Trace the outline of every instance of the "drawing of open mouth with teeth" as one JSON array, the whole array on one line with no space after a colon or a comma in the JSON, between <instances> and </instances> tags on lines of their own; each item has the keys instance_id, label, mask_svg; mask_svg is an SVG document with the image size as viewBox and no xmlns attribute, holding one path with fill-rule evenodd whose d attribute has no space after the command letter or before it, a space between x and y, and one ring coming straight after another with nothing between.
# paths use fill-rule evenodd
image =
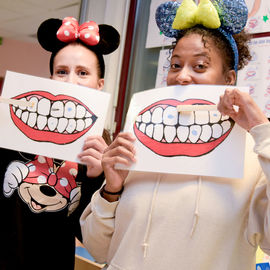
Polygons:
<instances>
[{"instance_id":1,"label":"drawing of open mouth with teeth","mask_svg":"<svg viewBox=\"0 0 270 270\"><path fill-rule=\"evenodd\" d=\"M57 144L66 144L74 142L88 131L89 131L96 121L97 117L93 112L78 100L72 97L64 95L59 95L55 96L50 93L43 91L31 91L14 97L14 99L28 101L34 104L27 107L10 105L10 109L11 117L15 125L29 138L35 141L44 142L51 142Z\"/></svg>"},{"instance_id":2,"label":"drawing of open mouth with teeth","mask_svg":"<svg viewBox=\"0 0 270 270\"><path fill-rule=\"evenodd\" d=\"M177 105L192 105L196 104L207 105L214 103L205 100L197 99L190 99L182 102L172 99L165 100L162 100L152 104L139 113L134 124L134 132L139 141L152 151L159 155L168 157L179 156L184 156L195 157L204 155L210 152L225 140L231 131L234 125L234 121L230 118L226 116L222 116L218 111L205 111L179 112L177 110Z\"/></svg>"}]
</instances>

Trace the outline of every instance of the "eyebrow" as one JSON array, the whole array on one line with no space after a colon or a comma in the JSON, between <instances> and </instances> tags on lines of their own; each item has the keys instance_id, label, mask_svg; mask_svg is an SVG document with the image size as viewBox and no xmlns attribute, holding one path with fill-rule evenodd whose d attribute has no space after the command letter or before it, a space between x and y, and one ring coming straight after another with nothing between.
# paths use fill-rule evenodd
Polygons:
<instances>
[{"instance_id":1,"label":"eyebrow","mask_svg":"<svg viewBox=\"0 0 270 270\"><path fill-rule=\"evenodd\" d=\"M84 65L79 65L77 66L76 67L76 68L89 70L89 67L83 66Z\"/></svg>"},{"instance_id":2,"label":"eyebrow","mask_svg":"<svg viewBox=\"0 0 270 270\"><path fill-rule=\"evenodd\" d=\"M206 52L200 52L202 53L197 53L192 56L195 57L205 57L209 59L210 60L211 59L208 53ZM177 54L174 55L170 58L175 58L176 57L181 58L181 56Z\"/></svg>"},{"instance_id":3,"label":"eyebrow","mask_svg":"<svg viewBox=\"0 0 270 270\"><path fill-rule=\"evenodd\" d=\"M58 65L54 67L58 69L61 68L59 69L65 68L69 68L68 65L60 64L62 65ZM76 69L82 69L89 70L89 68L85 66L81 65L76 66Z\"/></svg>"},{"instance_id":4,"label":"eyebrow","mask_svg":"<svg viewBox=\"0 0 270 270\"><path fill-rule=\"evenodd\" d=\"M64 65L56 65L55 68L66 68L68 66Z\"/></svg>"}]
</instances>

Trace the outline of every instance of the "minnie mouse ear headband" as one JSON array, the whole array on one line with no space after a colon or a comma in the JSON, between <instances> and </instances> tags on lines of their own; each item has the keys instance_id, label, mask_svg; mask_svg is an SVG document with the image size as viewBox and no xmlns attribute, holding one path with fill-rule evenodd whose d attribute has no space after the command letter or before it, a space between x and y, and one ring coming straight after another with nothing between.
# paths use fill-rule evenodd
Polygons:
<instances>
[{"instance_id":1,"label":"minnie mouse ear headband","mask_svg":"<svg viewBox=\"0 0 270 270\"><path fill-rule=\"evenodd\" d=\"M244 28L246 24L248 16L248 10L244 0L200 0L198 7L193 0L183 0L181 4L174 1L164 3L159 6L156 11L156 23L160 30L166 37L177 38L182 30L194 27L196 25L202 25L207 28L216 29L223 35L230 45L234 55L234 69L237 73L239 57L237 45L233 37L233 35L241 32Z\"/></svg>"},{"instance_id":2,"label":"minnie mouse ear headband","mask_svg":"<svg viewBox=\"0 0 270 270\"><path fill-rule=\"evenodd\" d=\"M120 36L117 30L113 27L105 24L97 25L94 21L90 21L86 22L79 26L78 22L75 18L71 17L66 17L63 21L59 19L54 19L52 18L45 21L39 26L37 34L38 40L41 46L46 50L52 52L56 52L65 46L69 43L76 41L78 39L94 51L103 55L110 54L118 48L120 40Z\"/></svg>"}]
</instances>

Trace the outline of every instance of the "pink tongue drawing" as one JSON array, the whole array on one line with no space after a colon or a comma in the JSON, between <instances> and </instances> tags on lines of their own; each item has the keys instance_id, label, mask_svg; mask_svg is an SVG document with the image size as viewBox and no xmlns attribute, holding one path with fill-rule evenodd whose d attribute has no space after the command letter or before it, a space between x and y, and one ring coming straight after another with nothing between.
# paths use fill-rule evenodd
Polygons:
<instances>
[{"instance_id":1,"label":"pink tongue drawing","mask_svg":"<svg viewBox=\"0 0 270 270\"><path fill-rule=\"evenodd\" d=\"M41 209L41 207L38 203L37 205L34 201L32 201L32 205L34 209L39 210Z\"/></svg>"}]
</instances>

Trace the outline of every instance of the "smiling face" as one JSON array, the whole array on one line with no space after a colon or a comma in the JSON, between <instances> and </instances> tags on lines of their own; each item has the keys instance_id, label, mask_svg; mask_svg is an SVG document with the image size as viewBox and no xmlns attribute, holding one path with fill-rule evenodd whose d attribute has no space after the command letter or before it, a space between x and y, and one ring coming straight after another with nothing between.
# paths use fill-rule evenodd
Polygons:
<instances>
[{"instance_id":1,"label":"smiling face","mask_svg":"<svg viewBox=\"0 0 270 270\"><path fill-rule=\"evenodd\" d=\"M178 85L201 84L232 85L235 83L235 78L236 78L234 70L229 70L224 66L224 62L222 58L222 54L210 38L205 38L205 44L203 41L201 35L193 33L185 36L179 40L172 53L170 69L168 73L167 80L167 85Z\"/></svg>"},{"instance_id":2,"label":"smiling face","mask_svg":"<svg viewBox=\"0 0 270 270\"><path fill-rule=\"evenodd\" d=\"M66 46L57 53L54 59L53 68L53 74L51 78L55 80L72 83L96 89L102 89L104 84L104 79L98 77L98 61L97 57L93 52L82 45L74 43Z\"/></svg>"},{"instance_id":3,"label":"smiling face","mask_svg":"<svg viewBox=\"0 0 270 270\"><path fill-rule=\"evenodd\" d=\"M47 212L53 212L58 211L66 207L68 200L54 189L55 188L48 186L50 185L41 185L29 183L22 183L19 188L19 194L23 200L29 207L33 212L38 213L46 211ZM46 201L46 204L41 203Z\"/></svg>"}]
</instances>

